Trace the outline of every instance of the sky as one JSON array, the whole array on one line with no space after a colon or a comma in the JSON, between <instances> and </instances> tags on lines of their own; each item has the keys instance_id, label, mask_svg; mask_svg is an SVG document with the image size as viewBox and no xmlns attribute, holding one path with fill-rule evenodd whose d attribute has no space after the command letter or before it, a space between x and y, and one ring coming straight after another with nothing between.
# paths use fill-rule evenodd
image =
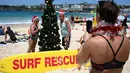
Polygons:
<instances>
[{"instance_id":1,"label":"sky","mask_svg":"<svg viewBox=\"0 0 130 73\"><path fill-rule=\"evenodd\" d=\"M44 2L44 0L0 0L0 5L34 5L43 4ZM72 4L84 2L92 3L96 3L99 1L97 0L54 0L54 4L64 4L66 1L68 4ZM126 5L130 5L130 0L114 0L117 4Z\"/></svg>"}]
</instances>

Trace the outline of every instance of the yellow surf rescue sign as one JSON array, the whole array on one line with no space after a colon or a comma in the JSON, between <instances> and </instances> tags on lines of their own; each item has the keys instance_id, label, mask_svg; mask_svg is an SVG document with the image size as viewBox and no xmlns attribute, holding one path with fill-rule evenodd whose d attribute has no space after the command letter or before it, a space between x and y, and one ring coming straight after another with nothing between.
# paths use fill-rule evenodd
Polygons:
<instances>
[{"instance_id":1,"label":"yellow surf rescue sign","mask_svg":"<svg viewBox=\"0 0 130 73\"><path fill-rule=\"evenodd\" d=\"M61 69L61 68L65 69L69 68L73 68L77 66L77 62L76 57L78 51L76 50L63 50L61 51L52 51L32 53L25 54L21 54L13 56L7 57L9 58L5 58L1 60L0 61L0 71L7 73L39 73L43 72L42 73L53 70ZM90 63L88 63L87 66L90 66Z\"/></svg>"}]
</instances>

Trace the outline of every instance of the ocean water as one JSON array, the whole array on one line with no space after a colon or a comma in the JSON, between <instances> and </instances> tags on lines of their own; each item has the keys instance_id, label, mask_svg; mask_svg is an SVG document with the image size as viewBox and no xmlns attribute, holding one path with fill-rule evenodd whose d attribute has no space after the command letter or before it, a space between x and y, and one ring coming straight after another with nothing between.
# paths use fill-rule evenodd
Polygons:
<instances>
[{"instance_id":1,"label":"ocean water","mask_svg":"<svg viewBox=\"0 0 130 73\"><path fill-rule=\"evenodd\" d=\"M43 15L43 12L39 12L27 11L0 11L0 25L11 24L26 24L31 23L32 20L31 20L34 15L35 17L35 15L39 17L40 19L41 20L41 16ZM93 17L93 14L88 13L84 13L72 12L71 13L67 12L66 11L65 16L70 17L71 15L76 16L82 17L89 18ZM57 14L57 19L58 17L58 12ZM41 22L40 20L40 24Z\"/></svg>"}]
</instances>

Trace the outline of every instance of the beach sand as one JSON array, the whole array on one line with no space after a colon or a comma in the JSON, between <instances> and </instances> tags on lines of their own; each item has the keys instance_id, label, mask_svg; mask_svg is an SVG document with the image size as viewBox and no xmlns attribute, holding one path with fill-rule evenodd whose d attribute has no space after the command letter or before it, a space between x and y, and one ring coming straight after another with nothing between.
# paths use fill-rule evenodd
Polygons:
<instances>
[{"instance_id":1,"label":"beach sand","mask_svg":"<svg viewBox=\"0 0 130 73\"><path fill-rule=\"evenodd\" d=\"M13 43L15 44L9 43L8 43L5 45L0 45L0 55L1 53L0 58L4 58L5 57L14 55L23 53L27 53L26 52L28 48L28 40L24 42ZM79 48L80 46L79 42L76 41L79 41L80 37L84 34L86 28L85 27L86 26L81 26L80 24L74 24L76 25L72 31L71 42L69 49L73 49L71 50ZM30 26L30 24L16 24L18 25L15 24L13 25L4 25L4 27L10 26L11 28L14 32L18 32L20 34L27 34L28 37L28 30ZM0 41L4 41L4 35L2 36L0 36ZM36 48L36 52L40 51L39 50L39 47L37 43ZM84 27L84 31L82 31L82 28ZM86 23L81 23L84 24ZM40 27L42 27L41 25ZM9 40L9 37L8 38Z\"/></svg>"},{"instance_id":2,"label":"beach sand","mask_svg":"<svg viewBox=\"0 0 130 73\"><path fill-rule=\"evenodd\" d=\"M20 42L12 44L13 43L8 43L5 45L0 45L0 59L10 56L19 54L23 54L27 52L28 46L28 41L24 41L26 42ZM84 27L85 23L79 23L77 24L75 24L75 26L73 30L72 29L71 43L69 49L74 50L74 49L78 49L80 47L80 43L76 41L79 41L80 37L84 34L86 28L85 25ZM28 30L31 24L20 24L16 25L4 25L5 27L10 26L12 29L13 30L21 34L28 34ZM128 64L124 67L127 67L123 69L126 70L122 72L124 73L128 73L127 72L125 72L129 70L130 71L130 67L129 64L130 66L130 57L127 63L125 64ZM36 46L36 52L40 51L39 50L39 46L37 44ZM0 41L4 41L4 36L0 36ZM80 24L84 24L82 26ZM83 30L84 28L84 32ZM129 69L127 68L129 67Z\"/></svg>"}]
</instances>

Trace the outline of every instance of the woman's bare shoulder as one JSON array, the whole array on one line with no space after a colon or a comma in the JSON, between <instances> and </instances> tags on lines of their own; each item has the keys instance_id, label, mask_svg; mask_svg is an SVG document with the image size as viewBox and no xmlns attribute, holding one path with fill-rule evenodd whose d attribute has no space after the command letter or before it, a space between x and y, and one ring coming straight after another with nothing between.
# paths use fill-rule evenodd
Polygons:
<instances>
[{"instance_id":1,"label":"woman's bare shoulder","mask_svg":"<svg viewBox=\"0 0 130 73\"><path fill-rule=\"evenodd\" d=\"M92 35L88 38L88 42L92 43L103 42L104 40L105 39L100 36L92 36Z\"/></svg>"},{"instance_id":2,"label":"woman's bare shoulder","mask_svg":"<svg viewBox=\"0 0 130 73\"><path fill-rule=\"evenodd\" d=\"M124 36L124 42L127 44L125 45L129 45L129 48L130 46L129 44L130 44L130 41L128 37L126 36Z\"/></svg>"},{"instance_id":3,"label":"woman's bare shoulder","mask_svg":"<svg viewBox=\"0 0 130 73\"><path fill-rule=\"evenodd\" d=\"M90 36L87 40L85 44L90 47L99 46L103 44L106 44L106 41L104 40L105 39L99 36Z\"/></svg>"},{"instance_id":4,"label":"woman's bare shoulder","mask_svg":"<svg viewBox=\"0 0 130 73\"><path fill-rule=\"evenodd\" d=\"M126 36L124 36L124 39L129 42L130 42L129 38Z\"/></svg>"},{"instance_id":5,"label":"woman's bare shoulder","mask_svg":"<svg viewBox=\"0 0 130 73\"><path fill-rule=\"evenodd\" d=\"M109 38L111 37L106 37L104 38L100 36L92 36L90 37L89 38L86 42L88 44L99 45L108 44L106 40L107 39L107 40L111 40ZM126 45L130 44L130 41L128 37L126 36L124 36L124 41L125 45ZM121 42L121 39L122 37L115 39L116 40L120 42ZM120 40L119 41L119 39L120 39ZM130 48L130 45L129 46ZM106 38L106 39L105 39L105 38Z\"/></svg>"}]
</instances>

